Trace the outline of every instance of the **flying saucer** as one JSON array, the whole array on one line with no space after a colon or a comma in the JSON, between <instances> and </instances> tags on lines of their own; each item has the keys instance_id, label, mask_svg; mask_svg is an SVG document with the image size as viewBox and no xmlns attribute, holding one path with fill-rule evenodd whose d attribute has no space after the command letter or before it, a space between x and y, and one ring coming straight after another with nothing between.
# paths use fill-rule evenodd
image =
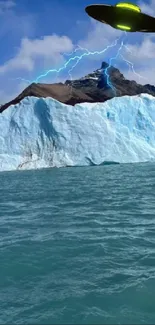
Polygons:
<instances>
[{"instance_id":1,"label":"flying saucer","mask_svg":"<svg viewBox=\"0 0 155 325\"><path fill-rule=\"evenodd\" d=\"M155 17L153 17L141 12L141 10L137 5L130 3L117 3L115 6L102 4L91 5L86 7L85 10L89 16L101 22L109 25L114 28L129 32L144 32L151 33L155 32Z\"/></svg>"}]
</instances>

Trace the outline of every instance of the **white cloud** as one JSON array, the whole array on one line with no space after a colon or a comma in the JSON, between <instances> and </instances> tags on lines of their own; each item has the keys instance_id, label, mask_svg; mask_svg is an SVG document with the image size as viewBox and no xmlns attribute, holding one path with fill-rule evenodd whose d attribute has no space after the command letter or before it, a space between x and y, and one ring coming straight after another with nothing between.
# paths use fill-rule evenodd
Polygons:
<instances>
[{"instance_id":1,"label":"white cloud","mask_svg":"<svg viewBox=\"0 0 155 325\"><path fill-rule=\"evenodd\" d=\"M91 22L91 28L88 33L85 39L79 41L79 45L92 51L95 50L99 50L104 48L121 35L121 32L107 25L97 22L96 21L92 19Z\"/></svg>"},{"instance_id":2,"label":"white cloud","mask_svg":"<svg viewBox=\"0 0 155 325\"><path fill-rule=\"evenodd\" d=\"M129 70L124 73L125 77L129 79L130 80L136 80L138 83L143 84L149 83L150 84L155 85L155 63L154 65L155 59L155 41L154 34L149 33L151 34L142 34L142 41L140 42L135 42L135 44L128 44L128 48L130 51L126 57L134 64L134 68L136 72L136 74L131 70ZM152 16L154 16L155 14L155 1L153 0L148 3L141 1L137 4L140 6L142 12L143 12ZM142 78L138 77L139 74Z\"/></svg>"},{"instance_id":3,"label":"white cloud","mask_svg":"<svg viewBox=\"0 0 155 325\"><path fill-rule=\"evenodd\" d=\"M142 64L148 65L149 63L149 61L147 60L154 59L155 59L155 42L152 41L151 37L147 36L143 39L143 40L141 44L130 45L129 43L128 47L130 51L131 51L134 62L140 62Z\"/></svg>"},{"instance_id":4,"label":"white cloud","mask_svg":"<svg viewBox=\"0 0 155 325\"><path fill-rule=\"evenodd\" d=\"M65 53L69 53L73 51L75 47L71 39L66 36L60 36L53 34L54 35L45 36L39 39L35 39L23 38L17 51L16 55L2 65L0 67L0 77L2 81L2 78L8 76L17 75L21 76L26 79L30 79L25 76L29 72L33 72L33 75L37 75L39 71L43 72L50 67L55 68L57 64L59 66L63 64L68 57L63 55ZM86 48L89 50L99 50L104 48L117 38L116 37L121 33L112 29L112 28L96 22L92 20L90 25L90 29L87 35L84 40L79 40L78 45ZM14 97L22 91L27 85L20 82L21 81L14 80L14 83L10 83L9 88L9 96L7 96L6 91L0 93L0 101L4 103ZM73 77L81 76L89 73L87 65L82 71L78 68L73 73ZM38 67L38 60L40 60L40 67ZM42 82L47 80L39 80ZM95 58L93 56L93 61ZM62 77L64 80L64 75ZM61 81L61 76L59 80Z\"/></svg>"},{"instance_id":5,"label":"white cloud","mask_svg":"<svg viewBox=\"0 0 155 325\"><path fill-rule=\"evenodd\" d=\"M10 0L0 0L0 14L4 13L6 10L12 9L16 5L14 1Z\"/></svg>"},{"instance_id":6,"label":"white cloud","mask_svg":"<svg viewBox=\"0 0 155 325\"><path fill-rule=\"evenodd\" d=\"M0 66L0 75L14 70L18 70L33 71L35 67L38 58L42 60L44 67L47 67L47 63L54 66L58 63L62 63L65 59L63 56L64 51L67 53L73 50L74 46L71 40L66 36L60 36L53 34L54 35L45 36L40 39L36 39L22 38L20 46L15 56ZM103 49L113 41L115 40L118 35L121 35L121 32L113 29L110 27L100 23L96 23L95 21L91 21L91 28L86 37L78 42L78 45L92 51L97 50Z\"/></svg>"},{"instance_id":7,"label":"white cloud","mask_svg":"<svg viewBox=\"0 0 155 325\"><path fill-rule=\"evenodd\" d=\"M59 36L55 34L36 39L30 39L30 37L23 37L15 56L0 66L0 83L3 84L3 75L7 81L6 76L19 75L28 80L27 73L33 72L33 76L48 69L50 67L54 68L63 64L67 57L62 54L65 53L69 53L73 51L74 45L71 39L66 36ZM136 72L145 78L141 79L131 71L125 72L125 77L134 80L142 84L148 83L155 84L155 69L154 65L155 53L155 43L152 34L146 34L139 36L138 33L134 36L137 41L133 43L133 35L128 34L127 42L128 39L128 47L131 53L126 52L125 57L133 63ZM90 22L89 30L85 38L78 41L78 45L91 51L104 49L105 48L117 39L122 36L122 32L114 29L109 26L99 23L92 19ZM87 64L83 64L83 69L80 68L80 64L73 72L73 78L84 75L93 71L96 66L100 67L102 61L106 60L106 52L105 55L90 57L91 64L90 66L87 60ZM9 100L19 94L27 85L22 83L19 81L15 81L10 85L9 92L9 96L7 96L8 88L7 84L1 87L0 101L4 102ZM150 15L155 9L155 1L152 1L150 6L146 5L143 3L140 4L142 11L146 11L151 10ZM41 79L40 82L46 82L47 79ZM121 65L119 66L122 73ZM54 79L50 80L54 83ZM7 91L4 90L6 86ZM141 44L140 41L140 37L141 37Z\"/></svg>"},{"instance_id":8,"label":"white cloud","mask_svg":"<svg viewBox=\"0 0 155 325\"><path fill-rule=\"evenodd\" d=\"M0 66L0 74L10 73L12 71L23 70L31 72L36 68L36 64L38 59L43 61L41 65L45 70L50 66L56 66L56 64L61 64L66 61L62 53L67 53L72 51L74 47L73 43L69 37L65 36L60 36L53 34L54 35L45 36L40 39L36 39L22 38L20 46L15 56ZM95 50L99 50L103 49L113 41L115 40L118 35L121 35L121 32L113 29L110 27L100 23L91 20L91 27L85 39L78 42L78 45L92 51ZM93 61L95 58L93 56ZM103 36L106 35L106 38Z\"/></svg>"},{"instance_id":9,"label":"white cloud","mask_svg":"<svg viewBox=\"0 0 155 325\"><path fill-rule=\"evenodd\" d=\"M5 63L6 64L0 66L0 73L4 73L9 72L12 70L23 69L21 70L31 71L33 70L35 66L35 62L37 58L47 59L53 61L53 65L54 64L58 62L61 62L63 58L63 52L68 52L72 51L73 47L73 44L71 40L66 36L58 36L54 34L51 36L45 36L41 39L37 39L31 40L27 38L22 39L20 47L16 56L11 59Z\"/></svg>"},{"instance_id":10,"label":"white cloud","mask_svg":"<svg viewBox=\"0 0 155 325\"><path fill-rule=\"evenodd\" d=\"M155 73L155 68L151 68L151 69L146 67L138 68L135 67L135 74L132 70L124 71L126 72L122 71L123 75L124 73L125 78L130 80L134 80L138 83L142 85L148 84L153 85L155 85L155 77L154 79Z\"/></svg>"},{"instance_id":11,"label":"white cloud","mask_svg":"<svg viewBox=\"0 0 155 325\"><path fill-rule=\"evenodd\" d=\"M140 44L136 44L134 45L128 44L128 48L130 52L126 53L126 58L131 62L133 63L136 74L131 70L125 73L125 77L131 80L136 80L138 83L143 84L149 83L150 84L155 85L155 63L154 65L155 59L155 43L152 38L151 36L147 35ZM138 74L142 77L143 78L139 78Z\"/></svg>"},{"instance_id":12,"label":"white cloud","mask_svg":"<svg viewBox=\"0 0 155 325\"><path fill-rule=\"evenodd\" d=\"M149 2L151 3L145 3L147 2L140 1L138 4L141 9L141 11L147 14L154 16L155 14L155 1L153 0L151 1Z\"/></svg>"}]
</instances>

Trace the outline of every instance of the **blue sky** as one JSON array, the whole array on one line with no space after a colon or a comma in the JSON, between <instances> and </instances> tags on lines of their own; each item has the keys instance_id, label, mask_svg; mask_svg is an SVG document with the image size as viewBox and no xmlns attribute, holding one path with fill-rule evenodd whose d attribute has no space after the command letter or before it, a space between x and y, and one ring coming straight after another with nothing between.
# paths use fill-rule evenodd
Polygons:
<instances>
[{"instance_id":1,"label":"blue sky","mask_svg":"<svg viewBox=\"0 0 155 325\"><path fill-rule=\"evenodd\" d=\"M110 27L90 19L85 12L84 7L96 1L84 0L0 0L0 38L1 42L0 55L0 103L6 102L21 92L28 84L24 79L32 80L36 79L38 75L49 69L59 69L69 58L68 54L75 50L79 46L90 51L100 51L112 44L119 38L118 44L104 53L94 56L84 57L72 71L72 78L74 79L85 75L100 67L103 60L109 62L111 56L116 55L123 36L123 32L115 30ZM128 78L133 79L143 84L148 83L155 84L155 37L150 34L144 35L140 33L131 34L129 33L124 41L127 47L123 49L122 55L112 63ZM54 73L50 73L46 78L40 79L40 82L51 82L61 81L71 78L67 71L72 68L70 66L58 75ZM150 1L137 2L143 11L155 15L155 1L149 2ZM106 2L113 5L117 2L113 0L110 0ZM79 50L78 55L82 54L84 50ZM134 71L131 65L129 62L134 63Z\"/></svg>"}]
</instances>

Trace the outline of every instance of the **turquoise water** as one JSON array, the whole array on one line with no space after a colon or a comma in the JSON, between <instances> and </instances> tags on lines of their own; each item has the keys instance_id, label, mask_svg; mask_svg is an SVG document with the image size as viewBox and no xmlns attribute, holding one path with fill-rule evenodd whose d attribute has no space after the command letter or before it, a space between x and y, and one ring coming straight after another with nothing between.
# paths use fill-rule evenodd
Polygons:
<instances>
[{"instance_id":1,"label":"turquoise water","mask_svg":"<svg viewBox=\"0 0 155 325\"><path fill-rule=\"evenodd\" d=\"M125 324L155 324L155 164L136 164L134 165L113 165L98 167L55 169L51 169L36 171L25 171L0 173L0 324Z\"/></svg>"}]
</instances>

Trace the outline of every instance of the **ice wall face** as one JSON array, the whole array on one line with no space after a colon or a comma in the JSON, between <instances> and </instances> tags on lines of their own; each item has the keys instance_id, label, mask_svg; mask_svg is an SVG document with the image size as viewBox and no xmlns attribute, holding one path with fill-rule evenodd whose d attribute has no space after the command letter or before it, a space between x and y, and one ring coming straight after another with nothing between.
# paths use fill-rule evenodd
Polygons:
<instances>
[{"instance_id":1,"label":"ice wall face","mask_svg":"<svg viewBox=\"0 0 155 325\"><path fill-rule=\"evenodd\" d=\"M91 103L78 104L74 106L65 105L51 98L41 99L33 97L27 97L19 105L11 106L0 115L0 170L28 169L33 168L71 166L96 164L100 164L106 161L111 161L123 163L140 162L155 160L155 98L150 95L144 94L138 96L114 98L104 103L89 104Z\"/></svg>"}]
</instances>

